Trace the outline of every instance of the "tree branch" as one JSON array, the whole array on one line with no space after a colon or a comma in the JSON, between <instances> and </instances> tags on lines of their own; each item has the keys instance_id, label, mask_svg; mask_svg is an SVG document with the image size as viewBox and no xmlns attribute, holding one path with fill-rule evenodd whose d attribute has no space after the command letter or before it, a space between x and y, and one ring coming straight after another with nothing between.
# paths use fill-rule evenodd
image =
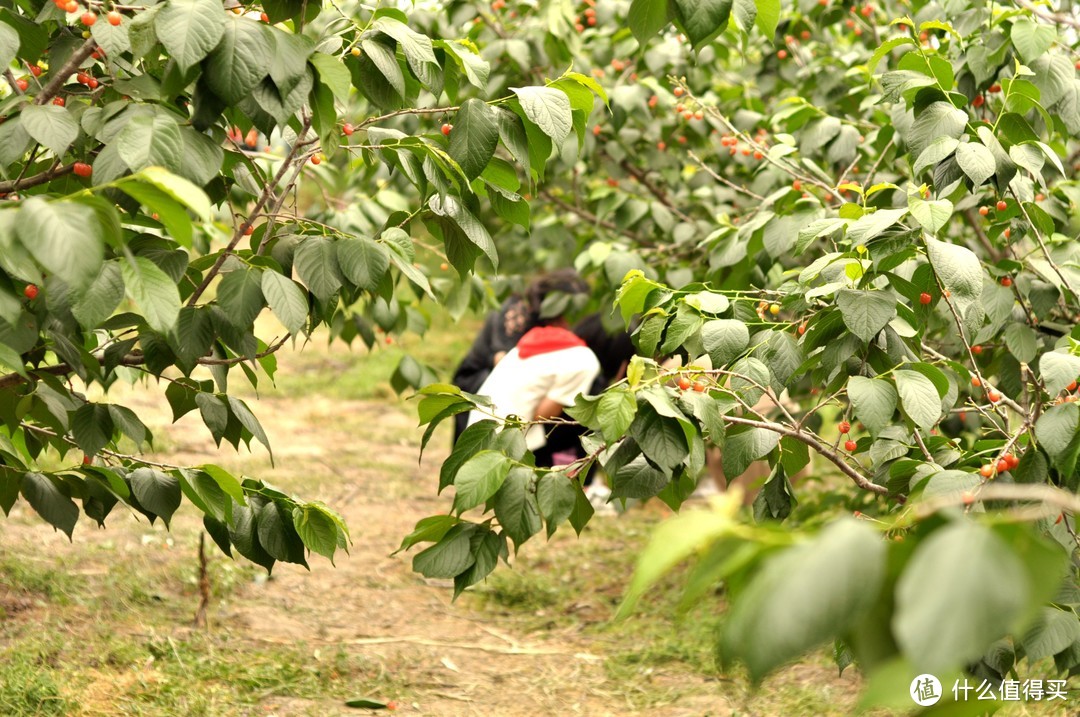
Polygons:
<instances>
[{"instance_id":1,"label":"tree branch","mask_svg":"<svg viewBox=\"0 0 1080 717\"><path fill-rule=\"evenodd\" d=\"M24 178L0 182L0 194L4 194L43 184L64 175L71 173L74 169L74 164L67 165L59 165L39 174Z\"/></svg>"},{"instance_id":2,"label":"tree branch","mask_svg":"<svg viewBox=\"0 0 1080 717\"><path fill-rule=\"evenodd\" d=\"M59 92L66 82L68 77L77 71L83 62L93 53L97 46L94 38L88 38L68 59L66 63L52 75L51 79L34 99L33 104L38 105L44 105L53 99Z\"/></svg>"},{"instance_id":3,"label":"tree branch","mask_svg":"<svg viewBox=\"0 0 1080 717\"><path fill-rule=\"evenodd\" d=\"M234 234L228 245L222 250L214 264L210 268L202 281L187 301L187 306L193 306L206 290L213 279L219 272L226 259L232 252L258 217L261 211L273 195L275 189L287 172L301 147L305 144L304 139L310 127L311 120L309 116L304 120L301 130L297 135L296 140L284 159L280 168L271 181L267 183L246 220L236 227Z\"/></svg>"},{"instance_id":4,"label":"tree branch","mask_svg":"<svg viewBox=\"0 0 1080 717\"><path fill-rule=\"evenodd\" d=\"M840 454L811 435L803 431L790 428L781 424L767 421L757 421L734 416L725 415L721 417L725 422L768 430L797 440L805 444L834 464L860 488L881 495L885 495L889 492L886 487L875 484L869 480L845 461Z\"/></svg>"},{"instance_id":5,"label":"tree branch","mask_svg":"<svg viewBox=\"0 0 1080 717\"><path fill-rule=\"evenodd\" d=\"M357 129L366 127L381 121L404 115L434 114L455 112L459 110L461 106L451 106L453 107L431 108L411 108L399 110L382 115L365 119L356 126Z\"/></svg>"},{"instance_id":6,"label":"tree branch","mask_svg":"<svg viewBox=\"0 0 1080 717\"><path fill-rule=\"evenodd\" d=\"M56 376L65 376L70 374L75 370L70 364L62 363L31 370L27 378L15 373L0 376L0 390L8 388L33 381L33 374L46 374ZM266 350L257 353L252 356L241 356L223 359L204 357L198 359L196 363L203 366L234 365L245 361L261 359L276 352L283 346L291 335L287 335L269 345ZM131 353L121 358L118 365L130 367L141 367L145 362L145 356L141 353ZM97 356L97 360L102 363L105 357Z\"/></svg>"},{"instance_id":7,"label":"tree branch","mask_svg":"<svg viewBox=\"0 0 1080 717\"><path fill-rule=\"evenodd\" d=\"M659 201L685 222L689 223L693 223L693 219L678 208L671 200L665 191L651 182L647 176L648 173L633 165L628 159L624 159L620 162L620 166L642 185Z\"/></svg>"},{"instance_id":8,"label":"tree branch","mask_svg":"<svg viewBox=\"0 0 1080 717\"><path fill-rule=\"evenodd\" d=\"M548 190L540 190L539 195L557 206L578 216L595 225L624 236L639 244L646 245L651 243L636 233L626 229L621 229L613 223L601 219L594 214L585 209L577 207L553 195Z\"/></svg>"}]
</instances>

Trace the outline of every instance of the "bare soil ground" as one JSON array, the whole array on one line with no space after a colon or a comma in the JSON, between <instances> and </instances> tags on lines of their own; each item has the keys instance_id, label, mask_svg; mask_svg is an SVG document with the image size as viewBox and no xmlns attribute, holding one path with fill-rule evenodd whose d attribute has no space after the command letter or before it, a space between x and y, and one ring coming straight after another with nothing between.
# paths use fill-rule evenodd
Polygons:
<instances>
[{"instance_id":1,"label":"bare soil ground","mask_svg":"<svg viewBox=\"0 0 1080 717\"><path fill-rule=\"evenodd\" d=\"M841 679L823 663L797 665L775 679L779 690L751 696L745 685L675 661L610 670L609 655L634 653L635 645L591 627L608 621L629 574L598 574L592 591L550 608L560 619L549 619L531 604L519 609L471 593L452 604L450 586L411 573L409 555L390 555L419 518L447 509L447 502L433 495L442 452L438 446L418 462L419 435L409 407L394 403L337 400L325 395L265 398L255 406L275 449L275 468L261 449L238 455L216 446L192 414L174 426L153 392L136 390L123 398L156 431L160 459L182 464L213 462L263 478L305 498L322 500L341 512L352 529L354 546L334 567L316 558L310 572L293 565L277 565L270 580L246 566L234 566L211 545L217 599L211 607L209 638L199 638L186 621L197 605L194 583L199 524L190 508L178 513L170 532L118 514L104 531L80 523L74 544L41 524L23 503L8 521L0 521L0 540L7 558L45 571L70 572L76 584L60 587L54 601L0 578L0 608L7 624L0 641L26 640L33 630L64 630L89 647L106 632L160 646L143 664L90 664L59 690L70 714L173 714L163 701L155 712L154 684L167 682L162 665L185 662L175 644L207 639L213 649L271 655L268 659L313 659L345 664L330 671L328 692L271 688L248 704L229 704L227 697L205 714L330 715L344 711L340 695L399 700L401 712L434 715L639 715L819 714L826 705L839 714L850 710L859 683L851 671ZM572 535L528 546L532 569L566 570L565 560L581 561L581 550ZM601 530L585 533L585 554L626 549ZM653 507L632 516L597 518L646 527L660 513ZM94 615L104 603L119 608L104 621ZM193 698L186 714L201 713Z\"/></svg>"}]
</instances>

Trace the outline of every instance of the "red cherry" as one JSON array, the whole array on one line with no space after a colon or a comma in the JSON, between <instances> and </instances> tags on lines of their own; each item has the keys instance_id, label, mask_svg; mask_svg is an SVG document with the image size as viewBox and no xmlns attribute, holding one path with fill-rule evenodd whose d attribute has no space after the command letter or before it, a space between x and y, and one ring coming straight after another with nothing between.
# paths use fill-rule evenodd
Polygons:
<instances>
[{"instance_id":1,"label":"red cherry","mask_svg":"<svg viewBox=\"0 0 1080 717\"><path fill-rule=\"evenodd\" d=\"M682 87L677 87L673 89L673 92L674 96L679 97L683 95L684 91Z\"/></svg>"},{"instance_id":2,"label":"red cherry","mask_svg":"<svg viewBox=\"0 0 1080 717\"><path fill-rule=\"evenodd\" d=\"M32 300L36 298L39 294L39 290L37 286L33 284L28 284L24 289L23 293L26 298Z\"/></svg>"},{"instance_id":3,"label":"red cherry","mask_svg":"<svg viewBox=\"0 0 1080 717\"><path fill-rule=\"evenodd\" d=\"M971 385L975 387L981 387L982 383L980 378L977 376L973 376L971 379Z\"/></svg>"},{"instance_id":4,"label":"red cherry","mask_svg":"<svg viewBox=\"0 0 1080 717\"><path fill-rule=\"evenodd\" d=\"M838 429L841 434L849 434L851 426L849 422L845 420L838 424Z\"/></svg>"},{"instance_id":5,"label":"red cherry","mask_svg":"<svg viewBox=\"0 0 1080 717\"><path fill-rule=\"evenodd\" d=\"M996 468L998 473L1003 473L1009 470L1009 465L1007 461L1003 458L997 461Z\"/></svg>"},{"instance_id":6,"label":"red cherry","mask_svg":"<svg viewBox=\"0 0 1080 717\"><path fill-rule=\"evenodd\" d=\"M977 108L983 106L985 102L985 97L981 94L975 96L972 101L972 105Z\"/></svg>"},{"instance_id":7,"label":"red cherry","mask_svg":"<svg viewBox=\"0 0 1080 717\"><path fill-rule=\"evenodd\" d=\"M704 392L706 388L705 384L699 381L695 381L692 386L693 390L696 392Z\"/></svg>"},{"instance_id":8,"label":"red cherry","mask_svg":"<svg viewBox=\"0 0 1080 717\"><path fill-rule=\"evenodd\" d=\"M1011 228L1006 228L1003 232L1003 236L1004 238L1009 239L1009 238L1011 234Z\"/></svg>"},{"instance_id":9,"label":"red cherry","mask_svg":"<svg viewBox=\"0 0 1080 717\"><path fill-rule=\"evenodd\" d=\"M777 52L777 55L778 59L783 60L787 58L788 54L788 52L784 49L782 49Z\"/></svg>"},{"instance_id":10,"label":"red cherry","mask_svg":"<svg viewBox=\"0 0 1080 717\"><path fill-rule=\"evenodd\" d=\"M996 209L999 211L1005 211L1008 206L1007 202L1004 200L999 200L996 204Z\"/></svg>"},{"instance_id":11,"label":"red cherry","mask_svg":"<svg viewBox=\"0 0 1080 717\"><path fill-rule=\"evenodd\" d=\"M268 13L262 12L260 15L260 20L265 23L269 23L269 18L267 14Z\"/></svg>"},{"instance_id":12,"label":"red cherry","mask_svg":"<svg viewBox=\"0 0 1080 717\"><path fill-rule=\"evenodd\" d=\"M346 136L351 136L355 130L353 126L349 123L345 123L343 127L343 134Z\"/></svg>"},{"instance_id":13,"label":"red cherry","mask_svg":"<svg viewBox=\"0 0 1080 717\"><path fill-rule=\"evenodd\" d=\"M92 457L88 455L84 455L82 461L83 465L88 465L92 464L93 459Z\"/></svg>"},{"instance_id":14,"label":"red cherry","mask_svg":"<svg viewBox=\"0 0 1080 717\"><path fill-rule=\"evenodd\" d=\"M987 395L988 398L991 403L996 403L1001 400L1002 396L999 391L994 390L990 390Z\"/></svg>"},{"instance_id":15,"label":"red cherry","mask_svg":"<svg viewBox=\"0 0 1080 717\"><path fill-rule=\"evenodd\" d=\"M17 88L22 92L26 92L29 88L29 84L27 80L21 78L17 79L15 83Z\"/></svg>"},{"instance_id":16,"label":"red cherry","mask_svg":"<svg viewBox=\"0 0 1080 717\"><path fill-rule=\"evenodd\" d=\"M320 156L316 154L311 157L311 163L315 165L319 165L320 164L322 160Z\"/></svg>"},{"instance_id":17,"label":"red cherry","mask_svg":"<svg viewBox=\"0 0 1080 717\"><path fill-rule=\"evenodd\" d=\"M57 97L52 100L53 104L57 106L63 107L65 106L65 102L64 98L60 97Z\"/></svg>"},{"instance_id":18,"label":"red cherry","mask_svg":"<svg viewBox=\"0 0 1080 717\"><path fill-rule=\"evenodd\" d=\"M845 450L849 452L853 452L857 449L857 445L856 441L848 439L844 444Z\"/></svg>"},{"instance_id":19,"label":"red cherry","mask_svg":"<svg viewBox=\"0 0 1080 717\"><path fill-rule=\"evenodd\" d=\"M87 81L87 86L91 89L96 89L99 85L98 80L92 77Z\"/></svg>"},{"instance_id":20,"label":"red cherry","mask_svg":"<svg viewBox=\"0 0 1080 717\"><path fill-rule=\"evenodd\" d=\"M921 304L926 305L930 304L932 301L932 296L928 293L924 292L920 294L919 300Z\"/></svg>"},{"instance_id":21,"label":"red cherry","mask_svg":"<svg viewBox=\"0 0 1080 717\"><path fill-rule=\"evenodd\" d=\"M691 383L688 379L684 377L680 377L678 381L678 385L680 389L685 390L689 389L691 387Z\"/></svg>"},{"instance_id":22,"label":"red cherry","mask_svg":"<svg viewBox=\"0 0 1080 717\"><path fill-rule=\"evenodd\" d=\"M980 467L980 475L985 478L988 478L992 476L994 471L994 466L990 464L985 464Z\"/></svg>"},{"instance_id":23,"label":"red cherry","mask_svg":"<svg viewBox=\"0 0 1080 717\"><path fill-rule=\"evenodd\" d=\"M981 355L983 351L983 348L979 345L974 345L976 346L972 346L972 353L976 355Z\"/></svg>"},{"instance_id":24,"label":"red cherry","mask_svg":"<svg viewBox=\"0 0 1080 717\"><path fill-rule=\"evenodd\" d=\"M799 180L794 180L791 185L793 190L797 192L802 190L802 186L801 181Z\"/></svg>"},{"instance_id":25,"label":"red cherry","mask_svg":"<svg viewBox=\"0 0 1080 717\"><path fill-rule=\"evenodd\" d=\"M989 93L998 93L1002 90L1000 84L995 83L988 88Z\"/></svg>"},{"instance_id":26,"label":"red cherry","mask_svg":"<svg viewBox=\"0 0 1080 717\"><path fill-rule=\"evenodd\" d=\"M252 235L254 231L254 227L250 224L245 228L244 233L245 236L250 236Z\"/></svg>"},{"instance_id":27,"label":"red cherry","mask_svg":"<svg viewBox=\"0 0 1080 717\"><path fill-rule=\"evenodd\" d=\"M76 162L73 166L73 172L78 176L84 178L90 177L92 173L92 167L88 164L80 162Z\"/></svg>"},{"instance_id":28,"label":"red cherry","mask_svg":"<svg viewBox=\"0 0 1080 717\"><path fill-rule=\"evenodd\" d=\"M1076 390L1077 386L1078 385L1076 380L1073 380L1066 388L1066 390L1071 391L1072 391Z\"/></svg>"},{"instance_id":29,"label":"red cherry","mask_svg":"<svg viewBox=\"0 0 1080 717\"><path fill-rule=\"evenodd\" d=\"M441 131L444 136L449 136L452 129L452 125L448 123L444 123L441 127Z\"/></svg>"},{"instance_id":30,"label":"red cherry","mask_svg":"<svg viewBox=\"0 0 1080 717\"><path fill-rule=\"evenodd\" d=\"M800 34L801 39L805 40L809 40L811 38L811 34L809 30L803 30Z\"/></svg>"},{"instance_id":31,"label":"red cherry","mask_svg":"<svg viewBox=\"0 0 1080 717\"><path fill-rule=\"evenodd\" d=\"M665 150L667 145L664 141L659 141L656 146L658 150L663 151Z\"/></svg>"},{"instance_id":32,"label":"red cherry","mask_svg":"<svg viewBox=\"0 0 1080 717\"><path fill-rule=\"evenodd\" d=\"M1010 276L1005 276L1000 279L1000 283L1002 286L1007 288L1011 286L1013 282Z\"/></svg>"},{"instance_id":33,"label":"red cherry","mask_svg":"<svg viewBox=\"0 0 1080 717\"><path fill-rule=\"evenodd\" d=\"M122 16L119 12L115 11L110 11L107 15L107 20L110 25L115 26L119 26L122 22Z\"/></svg>"},{"instance_id":34,"label":"red cherry","mask_svg":"<svg viewBox=\"0 0 1080 717\"><path fill-rule=\"evenodd\" d=\"M1020 459L1012 453L1004 455L1004 460L1006 463L1009 470L1016 468L1020 464Z\"/></svg>"},{"instance_id":35,"label":"red cherry","mask_svg":"<svg viewBox=\"0 0 1080 717\"><path fill-rule=\"evenodd\" d=\"M804 322L799 325L797 329L797 333L801 336L804 335L807 327L806 323Z\"/></svg>"},{"instance_id":36,"label":"red cherry","mask_svg":"<svg viewBox=\"0 0 1080 717\"><path fill-rule=\"evenodd\" d=\"M88 11L81 16L80 20L82 24L89 27L96 23L97 17L95 13Z\"/></svg>"},{"instance_id":37,"label":"red cherry","mask_svg":"<svg viewBox=\"0 0 1080 717\"><path fill-rule=\"evenodd\" d=\"M79 7L78 3L74 0L69 0L65 3L64 8L68 14L73 13L77 11Z\"/></svg>"},{"instance_id":38,"label":"red cherry","mask_svg":"<svg viewBox=\"0 0 1080 717\"><path fill-rule=\"evenodd\" d=\"M981 206L978 211L981 216L986 217L989 213L989 207L985 206Z\"/></svg>"},{"instance_id":39,"label":"red cherry","mask_svg":"<svg viewBox=\"0 0 1080 717\"><path fill-rule=\"evenodd\" d=\"M753 154L754 159L759 161L763 159L764 156L762 152L756 150Z\"/></svg>"},{"instance_id":40,"label":"red cherry","mask_svg":"<svg viewBox=\"0 0 1080 717\"><path fill-rule=\"evenodd\" d=\"M42 74L42 68L37 65L32 65L28 68L33 76L38 77Z\"/></svg>"}]
</instances>

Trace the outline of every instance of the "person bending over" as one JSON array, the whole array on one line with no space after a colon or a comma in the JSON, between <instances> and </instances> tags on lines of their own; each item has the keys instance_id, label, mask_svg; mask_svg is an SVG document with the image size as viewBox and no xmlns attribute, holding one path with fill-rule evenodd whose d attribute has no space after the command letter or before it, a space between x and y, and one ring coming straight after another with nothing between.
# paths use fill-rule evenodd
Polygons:
<instances>
[{"instance_id":1,"label":"person bending over","mask_svg":"<svg viewBox=\"0 0 1080 717\"><path fill-rule=\"evenodd\" d=\"M455 371L451 383L467 392L477 393L495 366L517 343L528 330L542 323L543 303L551 295L557 293L572 295L587 294L588 286L576 271L566 268L542 274L533 279L521 295L516 294L507 299L498 310L489 313L480 332L469 351ZM454 443L466 426L466 414L459 414L455 418Z\"/></svg>"},{"instance_id":2,"label":"person bending over","mask_svg":"<svg viewBox=\"0 0 1080 717\"><path fill-rule=\"evenodd\" d=\"M561 416L565 408L574 404L576 396L589 391L601 370L600 361L583 340L569 330L565 317L561 316L551 319L540 319L541 325L527 331L513 348L494 367L477 392L490 398L494 405L490 412L470 411L466 422L470 425L493 415L501 418L516 416L524 422ZM551 426L538 424L529 427L525 435L526 445L535 455L537 466L547 467L571 463L577 456L573 451L554 451L548 447L547 433Z\"/></svg>"}]
</instances>

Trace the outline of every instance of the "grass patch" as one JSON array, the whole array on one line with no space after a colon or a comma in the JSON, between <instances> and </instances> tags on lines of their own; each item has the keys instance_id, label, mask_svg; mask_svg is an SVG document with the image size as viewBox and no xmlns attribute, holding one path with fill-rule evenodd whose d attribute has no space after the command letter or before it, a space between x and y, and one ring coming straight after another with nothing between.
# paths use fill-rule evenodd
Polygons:
<instances>
[{"instance_id":1,"label":"grass patch","mask_svg":"<svg viewBox=\"0 0 1080 717\"><path fill-rule=\"evenodd\" d=\"M6 556L0 559L0 590L43 598L56 605L69 605L73 596L79 591L81 581L64 567L40 566L24 559Z\"/></svg>"}]
</instances>

